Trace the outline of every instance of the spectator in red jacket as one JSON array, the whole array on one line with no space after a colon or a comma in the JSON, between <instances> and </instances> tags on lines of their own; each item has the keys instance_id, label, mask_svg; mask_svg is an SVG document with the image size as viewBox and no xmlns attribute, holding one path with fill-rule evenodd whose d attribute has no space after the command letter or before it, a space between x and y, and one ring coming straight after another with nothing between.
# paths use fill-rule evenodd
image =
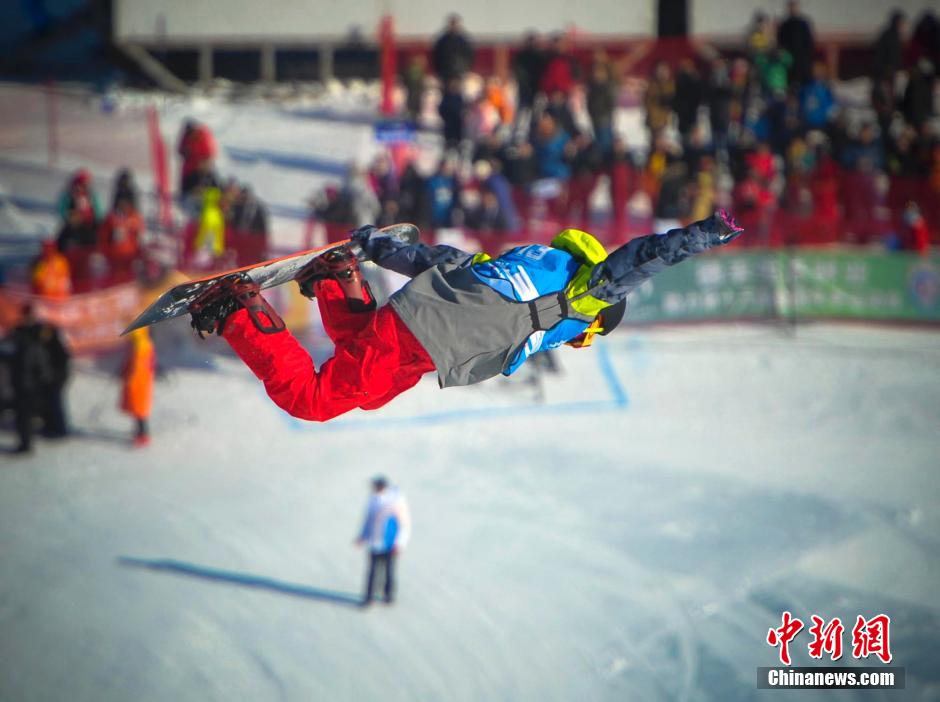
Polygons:
<instances>
[{"instance_id":1,"label":"spectator in red jacket","mask_svg":"<svg viewBox=\"0 0 940 702\"><path fill-rule=\"evenodd\" d=\"M185 196L192 192L199 184L204 174L212 168L212 163L217 154L217 147L214 137L207 126L190 119L185 124L178 146L177 151L183 160L181 171L180 188L181 194Z\"/></svg>"},{"instance_id":2,"label":"spectator in red jacket","mask_svg":"<svg viewBox=\"0 0 940 702\"><path fill-rule=\"evenodd\" d=\"M755 151L748 154L745 158L747 166L754 171L756 175L768 185L774 180L777 172L777 168L774 155L771 150L768 142L762 141L758 143Z\"/></svg>"},{"instance_id":3,"label":"spectator in red jacket","mask_svg":"<svg viewBox=\"0 0 940 702\"><path fill-rule=\"evenodd\" d=\"M570 54L566 38L562 35L555 35L552 40L551 48L540 83L540 88L543 93L550 95L557 91L569 96L575 85L575 74L573 58Z\"/></svg>"},{"instance_id":4,"label":"spectator in red jacket","mask_svg":"<svg viewBox=\"0 0 940 702\"><path fill-rule=\"evenodd\" d=\"M116 280L126 280L132 276L134 264L140 256L140 238L143 228L143 220L140 214L134 207L131 199L126 196L118 198L114 208L104 220L98 233L99 250L107 257L112 277Z\"/></svg>"},{"instance_id":5,"label":"spectator in red jacket","mask_svg":"<svg viewBox=\"0 0 940 702\"><path fill-rule=\"evenodd\" d=\"M926 222L916 202L908 202L902 215L903 223L901 244L903 249L913 251L923 256L930 255L930 237Z\"/></svg>"},{"instance_id":6,"label":"spectator in red jacket","mask_svg":"<svg viewBox=\"0 0 940 702\"><path fill-rule=\"evenodd\" d=\"M840 198L839 172L836 163L828 153L824 153L819 159L817 167L811 176L810 187L813 199L814 218L817 224L816 242L833 242L839 238Z\"/></svg>"},{"instance_id":7,"label":"spectator in red jacket","mask_svg":"<svg viewBox=\"0 0 940 702\"><path fill-rule=\"evenodd\" d=\"M739 219L755 229L759 238L756 244L767 244L769 240L770 217L776 202L776 198L763 179L753 167L748 169L746 176L736 183L732 195L733 206L740 212Z\"/></svg>"},{"instance_id":8,"label":"spectator in red jacket","mask_svg":"<svg viewBox=\"0 0 940 702\"><path fill-rule=\"evenodd\" d=\"M612 150L608 158L609 168L609 181L612 216L612 233L617 236L623 236L624 223L626 212L627 203L635 187L636 174L632 159L626 143L622 137L615 137L613 143Z\"/></svg>"}]
</instances>

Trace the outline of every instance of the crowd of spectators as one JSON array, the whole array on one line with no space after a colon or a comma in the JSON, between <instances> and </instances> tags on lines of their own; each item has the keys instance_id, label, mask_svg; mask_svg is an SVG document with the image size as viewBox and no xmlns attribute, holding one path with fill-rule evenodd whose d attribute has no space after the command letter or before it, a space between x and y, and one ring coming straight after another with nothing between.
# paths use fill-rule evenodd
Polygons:
<instances>
[{"instance_id":1,"label":"crowd of spectators","mask_svg":"<svg viewBox=\"0 0 940 702\"><path fill-rule=\"evenodd\" d=\"M30 274L33 291L47 298L64 298L70 294L133 279L141 256L141 238L145 224L139 210L139 194L131 171L123 169L116 174L109 208L105 211L96 192L92 176L87 169L79 169L69 179L59 201L60 226L56 240L44 242L39 255L33 263Z\"/></svg>"},{"instance_id":2,"label":"crowd of spectators","mask_svg":"<svg viewBox=\"0 0 940 702\"><path fill-rule=\"evenodd\" d=\"M366 171L353 167L345 183L322 192L312 205L314 216L337 228L348 223L413 221L425 228L463 227L477 234L532 235L533 223L546 220L596 230L613 243L650 226L659 231L675 223L700 218L718 206L731 206L751 230L750 243L880 242L892 248L925 250L929 243L924 215L936 226L940 218L930 207L940 203L940 152L932 109L939 42L937 18L928 10L910 33L905 15L895 11L872 44L871 91L865 104L843 104L817 43L812 23L791 0L780 22L759 11L737 50L678 52L652 64L642 97L647 147L629 146L616 122L623 78L619 64L598 51L587 61L578 61L566 35L528 35L513 54L510 76L473 76L474 48L458 17L452 16L428 55L415 53L402 74L407 115L421 120L430 82L440 87L438 113L443 126L444 152L435 169L424 170L419 162L392 163L384 154Z\"/></svg>"},{"instance_id":3,"label":"crowd of spectators","mask_svg":"<svg viewBox=\"0 0 940 702\"><path fill-rule=\"evenodd\" d=\"M146 223L142 214L139 191L131 171L123 168L115 176L109 209L103 209L90 170L80 169L69 177L58 204L60 223L56 239L44 242L29 271L32 292L47 298L65 298L72 294L132 281L141 275L145 257L144 234ZM206 125L189 121L184 126L178 147L181 163L179 186L179 201L187 223L180 238L180 264L185 268L250 264L266 258L268 240L268 210L249 186L234 179L221 180L215 168L216 143Z\"/></svg>"},{"instance_id":4,"label":"crowd of spectators","mask_svg":"<svg viewBox=\"0 0 940 702\"><path fill-rule=\"evenodd\" d=\"M780 21L758 11L737 50L667 52L648 69L640 101L646 131L642 147L617 124L618 109L624 102L622 65L599 50L587 60L572 50L569 36L528 34L513 53L509 73L481 78L473 73L475 48L458 16L452 16L428 53L415 52L402 73L405 112L417 123L425 119L429 86L436 85L445 150L433 169L418 158L399 158L384 152L367 167L352 164L344 182L326 188L311 200L311 220L326 223L329 240L339 239L350 225L412 221L428 231L459 227L480 236L532 238L540 222L591 229L614 244L633 234L700 218L719 206L730 206L750 231L750 243L878 242L892 248L926 250L940 225L940 150L934 113L935 73L940 61L940 23L931 11L921 14L912 30L905 14L894 10L871 44L870 91L863 103L840 100L829 65L822 59L811 21L792 0ZM103 209L87 169L72 175L60 200L61 227L54 245L46 243L31 272L34 291L53 298L134 278L141 265L141 242L145 225L132 172L117 173L108 210ZM182 240L183 267L243 265L266 257L268 227L267 209L246 184L219 178L215 167L217 145L208 126L188 120L178 141L180 200L189 220Z\"/></svg>"},{"instance_id":5,"label":"crowd of spectators","mask_svg":"<svg viewBox=\"0 0 940 702\"><path fill-rule=\"evenodd\" d=\"M184 124L177 147L181 162L179 190L181 203L188 220L183 237L182 264L184 268L202 267L211 268L246 265L262 260L266 257L268 242L268 214L266 206L255 194L249 185L232 178L223 180L216 169L217 144L208 126L189 119Z\"/></svg>"}]
</instances>

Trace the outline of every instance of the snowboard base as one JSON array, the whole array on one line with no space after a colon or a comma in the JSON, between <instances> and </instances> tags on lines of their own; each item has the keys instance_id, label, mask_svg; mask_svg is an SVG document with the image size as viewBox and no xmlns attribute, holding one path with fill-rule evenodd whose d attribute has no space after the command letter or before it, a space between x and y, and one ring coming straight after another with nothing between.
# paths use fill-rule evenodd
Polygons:
<instances>
[{"instance_id":1,"label":"snowboard base","mask_svg":"<svg viewBox=\"0 0 940 702\"><path fill-rule=\"evenodd\" d=\"M292 281L314 259L347 244L349 239L326 246L308 250L234 269L183 283L169 289L161 295L128 325L121 335L125 335L136 329L180 316L187 313L189 304L207 288L223 278L236 273L244 272L264 290ZM407 244L415 243L421 234L415 225L407 223L385 226L381 231L392 235Z\"/></svg>"}]
</instances>

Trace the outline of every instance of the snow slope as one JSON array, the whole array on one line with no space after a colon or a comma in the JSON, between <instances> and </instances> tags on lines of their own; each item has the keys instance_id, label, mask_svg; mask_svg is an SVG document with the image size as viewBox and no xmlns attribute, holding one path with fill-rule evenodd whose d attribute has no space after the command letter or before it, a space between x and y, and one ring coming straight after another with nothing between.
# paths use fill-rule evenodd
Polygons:
<instances>
[{"instance_id":1,"label":"snow slope","mask_svg":"<svg viewBox=\"0 0 940 702\"><path fill-rule=\"evenodd\" d=\"M563 376L543 378L543 403L527 380L440 391L431 377L378 413L358 413L325 425L296 423L271 405L256 381L215 339L194 347L180 321L159 327L158 343L167 372L157 385L152 448L136 452L127 448L128 421L115 410L118 389L107 362L81 365L69 393L76 439L44 445L32 458L4 458L0 475L0 694L2 700L574 700L773 700L785 693L755 691L755 668L777 660L764 638L786 608L802 618L889 614L895 664L907 667L907 693L842 693L840 699L937 699L940 693L937 589L940 585L940 486L936 472L940 410L940 333L843 326L806 326L793 334L771 327L723 326L627 331L583 351L562 351ZM400 600L392 607L356 608L365 559L352 546L372 474L382 471L403 487L413 508L414 538L400 565ZM805 632L793 654L797 663L808 664ZM832 693L805 693L799 699L832 699Z\"/></svg>"}]
</instances>

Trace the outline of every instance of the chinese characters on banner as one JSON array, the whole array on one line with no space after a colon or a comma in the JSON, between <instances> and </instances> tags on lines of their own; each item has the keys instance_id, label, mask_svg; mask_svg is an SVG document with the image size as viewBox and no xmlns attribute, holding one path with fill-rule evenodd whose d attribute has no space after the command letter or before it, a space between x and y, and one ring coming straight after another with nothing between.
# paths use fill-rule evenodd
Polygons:
<instances>
[{"instance_id":1,"label":"chinese characters on banner","mask_svg":"<svg viewBox=\"0 0 940 702\"><path fill-rule=\"evenodd\" d=\"M926 258L912 254L833 251L798 249L791 252L777 252L740 250L698 258L665 271L641 285L631 299L626 319L637 322L719 319L812 318L902 320L932 322L940 321L940 257Z\"/></svg>"},{"instance_id":2,"label":"chinese characters on banner","mask_svg":"<svg viewBox=\"0 0 940 702\"><path fill-rule=\"evenodd\" d=\"M859 614L852 630L852 656L857 659L864 659L874 655L887 665L892 659L889 640L890 617L884 614L879 614L867 620ZM838 616L828 622L815 614L811 616L812 625L808 629L811 639L808 645L808 652L812 658L821 659L825 652L834 662L843 656L843 636L845 628ZM804 628L804 622L785 610L782 615L781 627L769 629L766 639L768 645L779 648L779 657L782 664L791 665L790 650L789 646Z\"/></svg>"}]
</instances>

